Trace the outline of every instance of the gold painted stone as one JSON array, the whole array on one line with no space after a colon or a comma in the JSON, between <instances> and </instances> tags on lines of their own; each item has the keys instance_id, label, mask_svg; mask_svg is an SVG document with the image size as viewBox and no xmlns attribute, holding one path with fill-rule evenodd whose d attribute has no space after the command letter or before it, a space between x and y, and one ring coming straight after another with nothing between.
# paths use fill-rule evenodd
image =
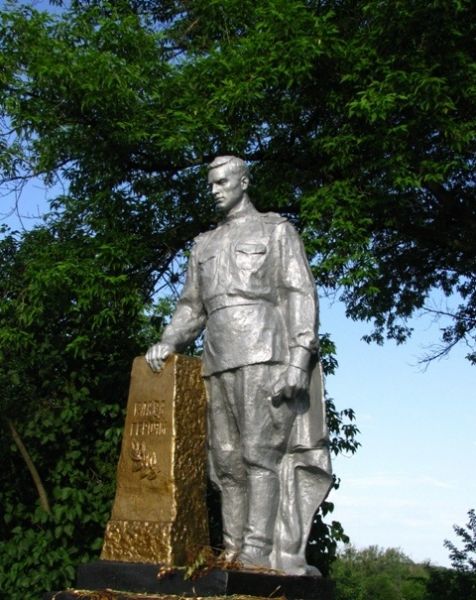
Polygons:
<instances>
[{"instance_id":1,"label":"gold painted stone","mask_svg":"<svg viewBox=\"0 0 476 600\"><path fill-rule=\"evenodd\" d=\"M111 519L107 525L101 559L127 562L160 563L172 566L186 565L199 550L209 544L208 523L205 498L206 492L206 395L201 375L201 360L180 355L171 355L160 373L153 373L143 357L135 358L133 365L122 447L117 472L116 494Z\"/></svg>"}]
</instances>

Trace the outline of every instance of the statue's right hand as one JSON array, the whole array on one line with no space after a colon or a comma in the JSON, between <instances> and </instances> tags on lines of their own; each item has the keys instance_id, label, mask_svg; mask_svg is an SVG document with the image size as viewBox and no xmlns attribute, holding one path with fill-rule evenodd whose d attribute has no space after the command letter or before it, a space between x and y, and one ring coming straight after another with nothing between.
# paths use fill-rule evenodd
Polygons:
<instances>
[{"instance_id":1,"label":"statue's right hand","mask_svg":"<svg viewBox=\"0 0 476 600\"><path fill-rule=\"evenodd\" d=\"M160 371L166 359L173 351L173 350L168 344L159 342L150 347L147 352L145 356L147 362L152 370L156 372Z\"/></svg>"}]
</instances>

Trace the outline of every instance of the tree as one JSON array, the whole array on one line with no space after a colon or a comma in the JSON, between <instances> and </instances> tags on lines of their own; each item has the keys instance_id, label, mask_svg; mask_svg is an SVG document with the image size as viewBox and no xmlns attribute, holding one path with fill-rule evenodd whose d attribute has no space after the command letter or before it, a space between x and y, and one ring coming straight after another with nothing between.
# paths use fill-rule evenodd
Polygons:
<instances>
[{"instance_id":1,"label":"tree","mask_svg":"<svg viewBox=\"0 0 476 600\"><path fill-rule=\"evenodd\" d=\"M476 582L474 574L438 567L429 566L428 571L429 577L427 585L427 594L428 600L476 600Z\"/></svg>"},{"instance_id":2,"label":"tree","mask_svg":"<svg viewBox=\"0 0 476 600\"><path fill-rule=\"evenodd\" d=\"M462 549L459 549L455 544L448 540L444 540L444 545L450 552L450 558L452 565L457 571L466 572L472 572L476 574L476 514L474 509L468 510L468 522L465 528L460 526L454 525L453 529L463 543Z\"/></svg>"},{"instance_id":3,"label":"tree","mask_svg":"<svg viewBox=\"0 0 476 600\"><path fill-rule=\"evenodd\" d=\"M103 531L110 509L131 356L138 353L147 336L142 297L123 271L124 256L113 253L110 247L79 234L74 236L47 228L38 228L19 237L7 234L0 243L0 355L2 366L0 373L1 404L0 437L2 467L0 490L3 517L0 523L0 588L9 598L16 599L39 595L46 590L71 585L78 563L93 558L101 546Z\"/></svg>"},{"instance_id":4,"label":"tree","mask_svg":"<svg viewBox=\"0 0 476 600\"><path fill-rule=\"evenodd\" d=\"M426 587L428 575L424 566L415 564L399 550L394 548L384 549L373 546L358 551L349 544L338 556L332 567L332 575L336 582L336 600L366 600L372 598L372 600L426 600Z\"/></svg>"},{"instance_id":5,"label":"tree","mask_svg":"<svg viewBox=\"0 0 476 600\"><path fill-rule=\"evenodd\" d=\"M450 552L450 558L453 569L445 569L433 567L429 569L428 593L430 600L459 600L463 598L467 600L476 600L476 561L474 555L476 551L476 516L473 508L467 512L469 518L466 528L455 525L453 529L464 545L460 550L455 544L448 540L444 540L444 545Z\"/></svg>"},{"instance_id":6,"label":"tree","mask_svg":"<svg viewBox=\"0 0 476 600\"><path fill-rule=\"evenodd\" d=\"M4 13L2 34L2 99L5 121L3 170L5 179L43 172L48 179L60 176L69 184L69 196L58 201L64 218L80 220L99 234L140 223L154 252L151 268L161 272L177 252L210 223L210 208L204 194L202 166L217 152L233 151L252 161L260 208L285 211L305 233L318 281L332 290L339 289L350 317L375 322L368 338L382 343L385 334L401 343L411 332L404 322L418 309L432 310L450 318L443 330L441 354L463 339L470 343L469 360L474 361L475 280L474 126L474 4L467 0L421 2L337 1L271 0L180 3L155 0L109 2L75 1L58 16L48 16L27 8ZM426 306L429 293L436 289L459 300L454 310ZM110 207L122 205L121 214Z\"/></svg>"}]
</instances>

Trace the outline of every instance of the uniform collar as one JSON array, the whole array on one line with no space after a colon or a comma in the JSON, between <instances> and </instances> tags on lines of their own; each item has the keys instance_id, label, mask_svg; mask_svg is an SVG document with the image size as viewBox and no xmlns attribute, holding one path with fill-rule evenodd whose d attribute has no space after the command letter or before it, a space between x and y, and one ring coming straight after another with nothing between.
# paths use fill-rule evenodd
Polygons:
<instances>
[{"instance_id":1,"label":"uniform collar","mask_svg":"<svg viewBox=\"0 0 476 600\"><path fill-rule=\"evenodd\" d=\"M256 209L253 204L249 203L246 207L241 210L230 215L227 215L223 221L223 223L228 223L233 222L240 219L249 218L254 218L260 213Z\"/></svg>"}]
</instances>

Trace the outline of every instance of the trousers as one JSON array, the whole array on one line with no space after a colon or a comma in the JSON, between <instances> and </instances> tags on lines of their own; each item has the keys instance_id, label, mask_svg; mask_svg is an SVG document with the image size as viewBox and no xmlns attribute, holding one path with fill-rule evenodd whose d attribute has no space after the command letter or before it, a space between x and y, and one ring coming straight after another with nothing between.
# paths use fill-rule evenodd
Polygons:
<instances>
[{"instance_id":1,"label":"trousers","mask_svg":"<svg viewBox=\"0 0 476 600\"><path fill-rule=\"evenodd\" d=\"M222 496L222 511L225 549L237 553L244 547L259 548L266 556L272 550L274 522L279 501L279 471L282 458L285 453L295 414L288 402L273 402L274 390L286 367L280 364L265 364L247 365L204 378L208 395L208 440L211 477L220 489Z\"/></svg>"}]
</instances>

